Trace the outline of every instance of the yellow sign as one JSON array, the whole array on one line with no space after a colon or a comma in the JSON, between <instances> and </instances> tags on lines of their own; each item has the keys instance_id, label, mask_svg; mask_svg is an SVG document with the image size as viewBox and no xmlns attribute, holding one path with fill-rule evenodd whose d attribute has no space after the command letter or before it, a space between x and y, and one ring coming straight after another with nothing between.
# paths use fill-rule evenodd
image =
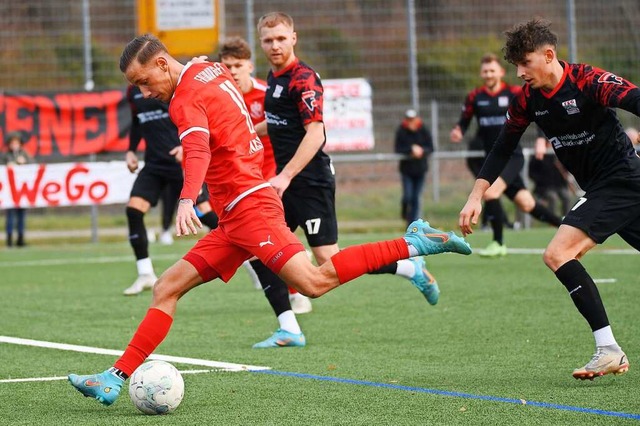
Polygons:
<instances>
[{"instance_id":1,"label":"yellow sign","mask_svg":"<svg viewBox=\"0 0 640 426\"><path fill-rule=\"evenodd\" d=\"M208 54L217 51L219 32L219 0L137 0L138 10L138 30L139 34L150 33L156 35L165 45L171 54L178 58L190 58L197 55Z\"/></svg>"}]
</instances>

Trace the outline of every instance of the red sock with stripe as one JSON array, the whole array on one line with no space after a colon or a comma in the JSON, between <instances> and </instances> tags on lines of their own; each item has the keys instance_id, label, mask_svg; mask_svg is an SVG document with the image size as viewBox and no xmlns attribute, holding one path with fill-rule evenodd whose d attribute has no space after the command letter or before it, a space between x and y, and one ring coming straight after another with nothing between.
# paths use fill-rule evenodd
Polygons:
<instances>
[{"instance_id":1,"label":"red sock with stripe","mask_svg":"<svg viewBox=\"0 0 640 426\"><path fill-rule=\"evenodd\" d=\"M134 372L159 345L167 335L172 324L173 318L161 310L154 308L150 308L139 326L137 330L123 354L113 366L129 376Z\"/></svg>"},{"instance_id":2,"label":"red sock with stripe","mask_svg":"<svg viewBox=\"0 0 640 426\"><path fill-rule=\"evenodd\" d=\"M370 243L348 247L335 254L331 259L341 285L360 276L377 270L393 262L410 257L407 242L403 237L399 239Z\"/></svg>"}]
</instances>

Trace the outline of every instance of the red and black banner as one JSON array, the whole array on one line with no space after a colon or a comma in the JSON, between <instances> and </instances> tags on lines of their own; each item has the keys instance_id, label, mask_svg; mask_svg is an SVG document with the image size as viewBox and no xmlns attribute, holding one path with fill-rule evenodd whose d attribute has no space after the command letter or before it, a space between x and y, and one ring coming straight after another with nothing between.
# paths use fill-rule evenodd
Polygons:
<instances>
[{"instance_id":1,"label":"red and black banner","mask_svg":"<svg viewBox=\"0 0 640 426\"><path fill-rule=\"evenodd\" d=\"M125 152L128 147L128 136L131 124L131 113L126 98L125 88L118 90L108 90L92 92L52 93L26 93L8 92L0 93L0 129L2 142L8 132L21 131L26 139L25 149L32 155L45 162L47 158L60 158L112 152Z\"/></svg>"}]
</instances>

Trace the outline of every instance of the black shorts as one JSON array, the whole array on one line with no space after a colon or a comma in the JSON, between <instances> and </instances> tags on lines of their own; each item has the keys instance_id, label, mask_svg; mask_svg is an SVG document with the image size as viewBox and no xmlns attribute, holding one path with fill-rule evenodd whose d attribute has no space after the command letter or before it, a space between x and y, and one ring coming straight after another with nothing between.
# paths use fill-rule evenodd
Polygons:
<instances>
[{"instance_id":1,"label":"black shorts","mask_svg":"<svg viewBox=\"0 0 640 426\"><path fill-rule=\"evenodd\" d=\"M201 189L199 193L198 194L196 201L196 205L198 205L204 202L209 202L209 195L208 190L206 182L205 184L203 184Z\"/></svg>"},{"instance_id":2,"label":"black shorts","mask_svg":"<svg viewBox=\"0 0 640 426\"><path fill-rule=\"evenodd\" d=\"M517 193L521 190L526 189L521 173L524 166L524 158L522 155L518 155L511 158L503 170L500 176L505 182L507 186L504 193L510 200L514 200Z\"/></svg>"},{"instance_id":3,"label":"black shorts","mask_svg":"<svg viewBox=\"0 0 640 426\"><path fill-rule=\"evenodd\" d=\"M286 223L293 232L299 227L302 228L311 247L316 247L335 244L338 240L338 231L335 207L335 186L331 187L308 186L303 189L289 187L285 192L282 199L284 207Z\"/></svg>"},{"instance_id":4,"label":"black shorts","mask_svg":"<svg viewBox=\"0 0 640 426\"><path fill-rule=\"evenodd\" d=\"M595 190L589 191L575 203L563 220L563 224L569 225L582 230L592 238L596 243L601 244L610 236L617 233L635 249L640 250L640 182L636 183L629 181L620 180Z\"/></svg>"},{"instance_id":5,"label":"black shorts","mask_svg":"<svg viewBox=\"0 0 640 426\"><path fill-rule=\"evenodd\" d=\"M130 195L130 197L139 197L149 202L152 206L156 206L160 197L165 189L167 188L169 199L173 199L177 200L181 191L183 183L183 177L182 170L178 169L171 171L165 169L150 167L147 164L139 173L133 185Z\"/></svg>"}]
</instances>

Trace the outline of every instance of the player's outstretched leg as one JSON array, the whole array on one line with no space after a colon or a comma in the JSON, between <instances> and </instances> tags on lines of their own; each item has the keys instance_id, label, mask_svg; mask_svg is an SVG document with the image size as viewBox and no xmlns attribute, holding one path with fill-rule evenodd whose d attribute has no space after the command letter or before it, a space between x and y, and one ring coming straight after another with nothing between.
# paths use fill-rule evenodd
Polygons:
<instances>
[{"instance_id":1,"label":"player's outstretched leg","mask_svg":"<svg viewBox=\"0 0 640 426\"><path fill-rule=\"evenodd\" d=\"M111 405L117 399L124 381L112 373L108 370L98 374L80 376L72 373L68 377L69 382L81 393L86 397L90 397L95 399L107 406Z\"/></svg>"},{"instance_id":2,"label":"player's outstretched leg","mask_svg":"<svg viewBox=\"0 0 640 426\"><path fill-rule=\"evenodd\" d=\"M282 329L278 329L274 334L267 339L252 346L255 349L274 348L283 347L304 347L306 344L306 340L304 335L301 331L299 334L292 333Z\"/></svg>"},{"instance_id":3,"label":"player's outstretched leg","mask_svg":"<svg viewBox=\"0 0 640 426\"><path fill-rule=\"evenodd\" d=\"M574 378L583 380L587 379L592 380L595 378L611 373L618 375L626 373L629 368L629 363L626 355L618 345L610 345L596 347L596 351L592 358L584 367L574 370L573 375Z\"/></svg>"},{"instance_id":4,"label":"player's outstretched leg","mask_svg":"<svg viewBox=\"0 0 640 426\"><path fill-rule=\"evenodd\" d=\"M427 270L423 256L418 256L409 259L413 264L415 269L415 273L410 279L411 283L422 293L427 300L429 304L434 305L438 303L440 291L439 290L438 284L434 276Z\"/></svg>"},{"instance_id":5,"label":"player's outstretched leg","mask_svg":"<svg viewBox=\"0 0 640 426\"><path fill-rule=\"evenodd\" d=\"M431 227L428 222L418 219L409 225L405 234L404 239L412 245L417 250L419 255L429 255L450 252L468 255L472 253L470 245L462 238L456 235L453 231L445 232Z\"/></svg>"}]
</instances>

